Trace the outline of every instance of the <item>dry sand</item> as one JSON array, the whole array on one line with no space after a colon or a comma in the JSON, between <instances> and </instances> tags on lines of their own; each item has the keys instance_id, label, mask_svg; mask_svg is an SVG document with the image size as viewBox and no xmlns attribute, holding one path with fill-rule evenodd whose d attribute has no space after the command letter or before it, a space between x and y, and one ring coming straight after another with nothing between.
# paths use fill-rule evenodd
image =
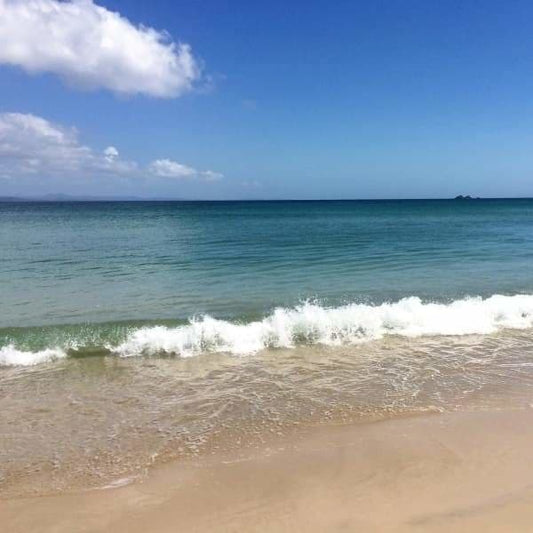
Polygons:
<instances>
[{"instance_id":1,"label":"dry sand","mask_svg":"<svg viewBox=\"0 0 533 533\"><path fill-rule=\"evenodd\" d=\"M175 463L156 469L143 481L119 488L0 501L0 529L6 533L29 532L129 532L315 532L344 531L365 532L382 531L510 532L533 531L533 410L438 414L341 427L320 427L308 430L304 438L288 439L276 450L256 450L245 460L222 456L200 459L194 464Z\"/></svg>"}]
</instances>

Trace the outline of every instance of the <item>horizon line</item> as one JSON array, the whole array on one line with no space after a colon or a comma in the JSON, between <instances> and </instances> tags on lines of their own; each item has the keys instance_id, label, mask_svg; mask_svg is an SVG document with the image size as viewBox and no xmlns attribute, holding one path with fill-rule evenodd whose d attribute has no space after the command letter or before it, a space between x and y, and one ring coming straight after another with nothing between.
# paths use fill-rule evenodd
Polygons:
<instances>
[{"instance_id":1,"label":"horizon line","mask_svg":"<svg viewBox=\"0 0 533 533\"><path fill-rule=\"evenodd\" d=\"M194 199L170 197L135 197L127 196L123 197L117 196L94 196L90 195L82 196L58 194L56 198L54 194L42 196L0 196L0 203L33 202L45 202L49 203L70 202L88 203L95 202L206 202L339 202L343 201L348 202L397 201L467 201L490 200L532 200L533 196L483 197L465 195L460 195L453 197L433 197L399 198L386 197L380 198L243 198L209 199L196 198Z\"/></svg>"}]
</instances>

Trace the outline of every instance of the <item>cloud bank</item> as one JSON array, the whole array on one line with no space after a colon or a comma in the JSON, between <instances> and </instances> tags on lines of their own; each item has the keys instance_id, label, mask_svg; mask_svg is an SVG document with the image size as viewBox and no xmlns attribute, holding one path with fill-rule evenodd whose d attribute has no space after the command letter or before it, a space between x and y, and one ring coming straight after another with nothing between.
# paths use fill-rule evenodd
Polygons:
<instances>
[{"instance_id":1,"label":"cloud bank","mask_svg":"<svg viewBox=\"0 0 533 533\"><path fill-rule=\"evenodd\" d=\"M169 159L158 159L145 166L133 161L122 159L116 146L108 146L102 151L97 151L81 143L76 129L64 127L32 114L12 113L0 113L0 178L33 177L39 178L54 177L79 177L83 178L109 176L119 176L131 178L143 178L147 177L178 180L184 179L210 182L223 178L222 174L209 170L201 171Z\"/></svg>"},{"instance_id":2,"label":"cloud bank","mask_svg":"<svg viewBox=\"0 0 533 533\"><path fill-rule=\"evenodd\" d=\"M164 98L177 97L193 89L194 85L201 77L201 69L188 44L176 43L164 32L143 26L136 26L119 14L97 5L91 0L58 1L54 0L0 0L0 63L18 66L30 73L48 72L57 74L70 83L85 88L104 88L120 94L142 94Z\"/></svg>"}]
</instances>

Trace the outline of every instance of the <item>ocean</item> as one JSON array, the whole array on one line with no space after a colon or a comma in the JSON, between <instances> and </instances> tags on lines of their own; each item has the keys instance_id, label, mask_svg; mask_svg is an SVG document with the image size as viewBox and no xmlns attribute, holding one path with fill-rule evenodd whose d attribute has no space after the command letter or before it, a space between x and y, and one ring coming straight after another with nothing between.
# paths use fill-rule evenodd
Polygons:
<instances>
[{"instance_id":1,"label":"ocean","mask_svg":"<svg viewBox=\"0 0 533 533\"><path fill-rule=\"evenodd\" d=\"M13 494L42 493L133 478L160 461L206 453L229 447L244 448L310 425L374 420L434 411L529 405L533 397L533 199L495 200L172 202L0 202L0 433L7 445L0 447L0 491Z\"/></svg>"}]
</instances>

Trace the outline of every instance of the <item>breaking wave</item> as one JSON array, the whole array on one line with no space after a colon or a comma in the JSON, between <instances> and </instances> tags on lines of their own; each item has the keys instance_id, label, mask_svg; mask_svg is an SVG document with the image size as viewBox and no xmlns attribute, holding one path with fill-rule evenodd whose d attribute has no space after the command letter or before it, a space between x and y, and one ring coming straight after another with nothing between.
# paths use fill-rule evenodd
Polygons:
<instances>
[{"instance_id":1,"label":"breaking wave","mask_svg":"<svg viewBox=\"0 0 533 533\"><path fill-rule=\"evenodd\" d=\"M0 348L0 366L29 366L52 361L66 357L67 353L63 350L59 348L39 350L40 351L27 351L18 349L12 344Z\"/></svg>"},{"instance_id":2,"label":"breaking wave","mask_svg":"<svg viewBox=\"0 0 533 533\"><path fill-rule=\"evenodd\" d=\"M262 320L241 323L215 319L209 316L192 319L186 324L173 327L163 326L138 327L128 331L120 342L108 343L102 347L108 353L124 357L135 356L172 355L187 357L208 353L223 352L238 355L252 354L268 348L291 348L298 345L320 344L336 346L370 341L393 335L409 337L451 335L489 334L505 328L522 329L533 327L533 295L518 295L512 296L494 295L488 298L472 297L445 303L427 303L416 297L408 297L396 302L373 305L356 303L330 308L308 302L291 309L279 308ZM68 346L59 346L34 352L20 350L11 344L0 349L0 365L31 365L65 357L68 352ZM95 346L84 346L94 350ZM80 350L80 342L75 349Z\"/></svg>"}]
</instances>

